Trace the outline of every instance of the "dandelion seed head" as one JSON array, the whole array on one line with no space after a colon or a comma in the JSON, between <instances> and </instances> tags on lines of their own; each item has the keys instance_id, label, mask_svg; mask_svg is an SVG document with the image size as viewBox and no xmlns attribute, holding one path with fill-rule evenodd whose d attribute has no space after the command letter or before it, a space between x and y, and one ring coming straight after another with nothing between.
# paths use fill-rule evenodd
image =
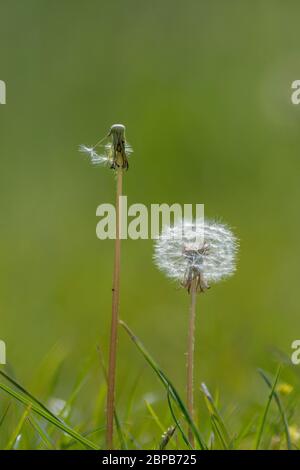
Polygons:
<instances>
[{"instance_id":1,"label":"dandelion seed head","mask_svg":"<svg viewBox=\"0 0 300 470\"><path fill-rule=\"evenodd\" d=\"M89 147L85 145L84 146L83 144L79 146L79 151L83 153L92 154L94 151L93 147Z\"/></svg>"},{"instance_id":2,"label":"dandelion seed head","mask_svg":"<svg viewBox=\"0 0 300 470\"><path fill-rule=\"evenodd\" d=\"M128 163L128 158L133 152L132 148L125 138L125 126L121 124L114 124L110 129L108 134L95 145L91 147L84 145L80 145L79 151L88 154L92 163L96 165L106 165L113 169L121 168L127 170L129 166ZM95 149L99 147L103 147L103 153L99 154ZM104 139L108 143L103 144Z\"/></svg>"},{"instance_id":3,"label":"dandelion seed head","mask_svg":"<svg viewBox=\"0 0 300 470\"><path fill-rule=\"evenodd\" d=\"M202 224L197 222L179 221L173 226L165 227L155 244L154 261L158 268L166 274L170 278L177 281L189 291L191 287L192 282L196 281L196 287L198 291L204 291L209 287L211 283L216 283L234 274L236 267L236 256L238 244L237 239L227 225L212 221L207 220ZM203 230L202 236L197 235L198 230ZM198 238L201 242L197 242Z\"/></svg>"}]
</instances>

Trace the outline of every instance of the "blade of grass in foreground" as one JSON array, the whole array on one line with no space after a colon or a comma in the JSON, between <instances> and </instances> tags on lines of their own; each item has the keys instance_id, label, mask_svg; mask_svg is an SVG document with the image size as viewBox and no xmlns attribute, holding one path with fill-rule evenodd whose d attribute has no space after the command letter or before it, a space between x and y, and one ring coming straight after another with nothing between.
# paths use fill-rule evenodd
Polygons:
<instances>
[{"instance_id":1,"label":"blade of grass in foreground","mask_svg":"<svg viewBox=\"0 0 300 470\"><path fill-rule=\"evenodd\" d=\"M31 410L31 405L28 405L21 417L15 429L14 430L12 435L8 443L5 448L5 450L9 450L13 449L18 437L21 432L27 418Z\"/></svg>"},{"instance_id":2,"label":"blade of grass in foreground","mask_svg":"<svg viewBox=\"0 0 300 470\"><path fill-rule=\"evenodd\" d=\"M92 442L82 436L73 429L68 426L60 420L59 420L51 413L47 411L39 405L37 403L36 398L35 401L14 390L8 386L4 384L0 383L0 388L14 398L20 402L27 406L31 406L32 411L33 411L44 418L49 422L69 435L86 447L96 450L100 450L98 446Z\"/></svg>"},{"instance_id":3,"label":"blade of grass in foreground","mask_svg":"<svg viewBox=\"0 0 300 470\"><path fill-rule=\"evenodd\" d=\"M141 341L137 338L126 324L121 320L120 323L127 333L132 340L138 348L148 363L155 372L166 389L182 413L187 423L191 429L196 439L201 450L206 450L207 448L200 435L199 432L178 393L173 385L167 377L163 372L158 365L145 348Z\"/></svg>"},{"instance_id":4,"label":"blade of grass in foreground","mask_svg":"<svg viewBox=\"0 0 300 470\"><path fill-rule=\"evenodd\" d=\"M72 409L74 403L83 387L88 380L90 372L91 371L94 358L93 355L90 355L85 362L80 371L78 375L72 392L59 413L58 416L62 418L62 419L66 419L69 415Z\"/></svg>"},{"instance_id":5,"label":"blade of grass in foreground","mask_svg":"<svg viewBox=\"0 0 300 470\"><path fill-rule=\"evenodd\" d=\"M251 434L254 434L253 429L254 429L257 422L257 417L255 414L252 419L243 427L242 428L235 439L235 445L237 449L238 449L242 441Z\"/></svg>"},{"instance_id":6,"label":"blade of grass in foreground","mask_svg":"<svg viewBox=\"0 0 300 470\"><path fill-rule=\"evenodd\" d=\"M188 438L185 433L182 427L175 414L173 409L169 391L167 396L169 408L173 419L176 425L176 426L179 430L183 439L183 440L190 450L191 449L192 449L191 443L189 442Z\"/></svg>"},{"instance_id":7,"label":"blade of grass in foreground","mask_svg":"<svg viewBox=\"0 0 300 470\"><path fill-rule=\"evenodd\" d=\"M41 427L38 423L33 417L29 417L28 420L31 425L36 432L39 436L41 440L41 441L46 448L46 449L55 450L55 447L50 438L47 434Z\"/></svg>"},{"instance_id":8,"label":"blade of grass in foreground","mask_svg":"<svg viewBox=\"0 0 300 470\"><path fill-rule=\"evenodd\" d=\"M9 402L6 408L1 417L0 422L0 427L2 426L4 421L6 417L8 412L11 405L11 402Z\"/></svg>"},{"instance_id":9,"label":"blade of grass in foreground","mask_svg":"<svg viewBox=\"0 0 300 470\"><path fill-rule=\"evenodd\" d=\"M38 405L48 413L52 415L55 419L59 420L59 418L46 407L41 401L37 399L29 392L14 379L2 371L0 369L0 375L1 375L21 392L27 396L27 397Z\"/></svg>"},{"instance_id":10,"label":"blade of grass in foreground","mask_svg":"<svg viewBox=\"0 0 300 470\"><path fill-rule=\"evenodd\" d=\"M205 383L201 383L201 389L204 395L206 405L211 419L212 427L215 433L218 437L224 449L230 449L232 446L232 441L223 419L221 415L218 410L213 398L207 387Z\"/></svg>"},{"instance_id":11,"label":"blade of grass in foreground","mask_svg":"<svg viewBox=\"0 0 300 470\"><path fill-rule=\"evenodd\" d=\"M281 366L279 366L277 374L273 385L268 377L265 372L261 369L258 370L261 376L267 385L271 390L266 412L264 415L264 418L262 424L262 429L263 431L264 424L266 419L265 415L268 411L272 398L273 396L276 403L283 422L284 429L286 437L287 447L290 451L292 448L291 440L289 430L287 418L280 399L276 391L276 387L278 380L281 368ZM259 446L260 438L257 445ZM258 436L261 438L261 435Z\"/></svg>"},{"instance_id":12,"label":"blade of grass in foreground","mask_svg":"<svg viewBox=\"0 0 300 470\"><path fill-rule=\"evenodd\" d=\"M176 428L175 426L171 426L163 433L158 449L161 450L165 450L167 446L172 438L176 430Z\"/></svg>"},{"instance_id":13,"label":"blade of grass in foreground","mask_svg":"<svg viewBox=\"0 0 300 470\"><path fill-rule=\"evenodd\" d=\"M260 425L258 430L256 442L255 449L258 450L260 445L266 421L266 420L271 403L276 386L279 378L280 372L280 368L279 366L274 382L272 387L271 385L271 391L265 408L262 416ZM259 373L261 374L261 372L259 369Z\"/></svg>"},{"instance_id":14,"label":"blade of grass in foreground","mask_svg":"<svg viewBox=\"0 0 300 470\"><path fill-rule=\"evenodd\" d=\"M163 433L165 432L165 429L159 418L155 412L153 408L150 403L146 400L144 400L146 407L153 420Z\"/></svg>"},{"instance_id":15,"label":"blade of grass in foreground","mask_svg":"<svg viewBox=\"0 0 300 470\"><path fill-rule=\"evenodd\" d=\"M130 422L131 420L131 418L132 410L136 400L136 396L135 396L137 388L142 376L142 373L146 364L143 364L143 368L137 375L130 392L130 397L128 401L125 418L125 422Z\"/></svg>"},{"instance_id":16,"label":"blade of grass in foreground","mask_svg":"<svg viewBox=\"0 0 300 470\"><path fill-rule=\"evenodd\" d=\"M105 431L106 427L105 426L101 426L99 427L94 429L90 431L87 431L81 434L83 435L81 436L88 437L97 433ZM65 450L68 449L76 444L77 442L76 440L72 440L65 444L61 447Z\"/></svg>"}]
</instances>

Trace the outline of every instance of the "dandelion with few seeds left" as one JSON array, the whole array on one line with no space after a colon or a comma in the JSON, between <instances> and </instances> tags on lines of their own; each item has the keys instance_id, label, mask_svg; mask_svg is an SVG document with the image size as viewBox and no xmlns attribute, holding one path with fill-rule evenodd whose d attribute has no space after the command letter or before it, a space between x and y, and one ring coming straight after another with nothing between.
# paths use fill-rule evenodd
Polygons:
<instances>
[{"instance_id":1,"label":"dandelion with few seeds left","mask_svg":"<svg viewBox=\"0 0 300 470\"><path fill-rule=\"evenodd\" d=\"M115 406L115 386L118 330L119 312L120 280L121 233L121 228L120 224L121 218L121 205L120 200L122 193L123 171L129 169L128 158L133 150L126 140L125 135L125 127L121 124L115 124L110 128L109 133L92 147L81 145L80 151L86 153L90 156L91 162L96 165L104 165L114 170L116 174L116 233L113 280L112 295L112 310L110 340L109 351L109 361L107 379L107 405L106 414L107 418L106 437L106 445L107 449L113 449L114 412ZM102 152L97 151L98 148L102 148Z\"/></svg>"},{"instance_id":2,"label":"dandelion with few seeds left","mask_svg":"<svg viewBox=\"0 0 300 470\"><path fill-rule=\"evenodd\" d=\"M167 276L177 281L186 289L190 296L190 306L188 334L187 373L187 407L192 419L194 416L194 396L193 387L194 365L194 347L196 304L196 294L205 292L211 285L233 274L236 268L237 239L232 232L226 225L213 221L207 221L203 224L199 221L184 221L180 220L173 226L168 226L163 229L160 237L155 244L154 260L159 269L163 271ZM195 443L190 429L189 436L191 444Z\"/></svg>"},{"instance_id":3,"label":"dandelion with few seeds left","mask_svg":"<svg viewBox=\"0 0 300 470\"><path fill-rule=\"evenodd\" d=\"M132 148L125 138L125 126L121 124L115 124L110 129L109 133L92 147L84 145L79 145L79 151L88 154L93 165L105 165L113 169L124 169L128 170L129 166L128 159L132 152ZM97 150L98 148L102 149L101 153Z\"/></svg>"}]
</instances>

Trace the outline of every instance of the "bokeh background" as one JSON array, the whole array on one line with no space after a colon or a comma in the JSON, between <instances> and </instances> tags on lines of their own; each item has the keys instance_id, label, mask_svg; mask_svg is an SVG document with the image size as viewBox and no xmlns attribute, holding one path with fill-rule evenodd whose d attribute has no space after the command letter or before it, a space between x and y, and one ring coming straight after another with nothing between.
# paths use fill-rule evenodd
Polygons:
<instances>
[{"instance_id":1,"label":"bokeh background","mask_svg":"<svg viewBox=\"0 0 300 470\"><path fill-rule=\"evenodd\" d=\"M241 412L250 404L266 400L267 391L257 375L258 366L274 372L277 360L273 350L279 350L290 356L292 341L300 337L299 302L299 234L300 108L291 103L291 82L300 78L299 37L300 4L296 1L264 0L162 1L48 0L0 0L1 20L0 43L0 78L7 84L7 104L0 107L0 207L1 213L0 338L6 341L9 365L19 379L43 397L45 377L53 372L50 357L64 357L56 388L56 395L64 399L69 395L81 365L91 355L97 358L96 347L100 343L106 358L110 325L113 242L96 239L96 207L103 202L114 202L114 177L109 170L91 166L87 158L78 152L79 144L93 144L106 134L112 123L121 122L127 126L127 137L134 149L129 172L124 177L124 187L129 203L204 203L206 216L220 218L233 227L241 243L237 275L199 297L196 348L196 388L203 381L219 392L223 402ZM188 295L158 272L152 262L152 240L128 241L122 247L121 316L141 339L184 394ZM165 406L163 390L125 333L121 330L119 341L118 380L118 406L125 407L137 378L136 401L141 420L145 413L143 401L145 395ZM98 385L96 378L83 392L80 399L82 406L92 406Z\"/></svg>"}]
</instances>

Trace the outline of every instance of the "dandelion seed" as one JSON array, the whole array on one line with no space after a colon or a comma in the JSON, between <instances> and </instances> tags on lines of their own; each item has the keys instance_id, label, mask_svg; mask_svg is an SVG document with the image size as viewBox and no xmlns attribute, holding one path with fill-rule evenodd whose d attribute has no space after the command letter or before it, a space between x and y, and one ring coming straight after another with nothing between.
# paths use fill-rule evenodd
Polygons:
<instances>
[{"instance_id":1,"label":"dandelion seed","mask_svg":"<svg viewBox=\"0 0 300 470\"><path fill-rule=\"evenodd\" d=\"M88 147L84 145L80 145L79 150L80 152L88 154L91 160L91 163L97 165L105 164L109 164L109 159L107 155L100 155L96 152L94 147Z\"/></svg>"}]
</instances>

